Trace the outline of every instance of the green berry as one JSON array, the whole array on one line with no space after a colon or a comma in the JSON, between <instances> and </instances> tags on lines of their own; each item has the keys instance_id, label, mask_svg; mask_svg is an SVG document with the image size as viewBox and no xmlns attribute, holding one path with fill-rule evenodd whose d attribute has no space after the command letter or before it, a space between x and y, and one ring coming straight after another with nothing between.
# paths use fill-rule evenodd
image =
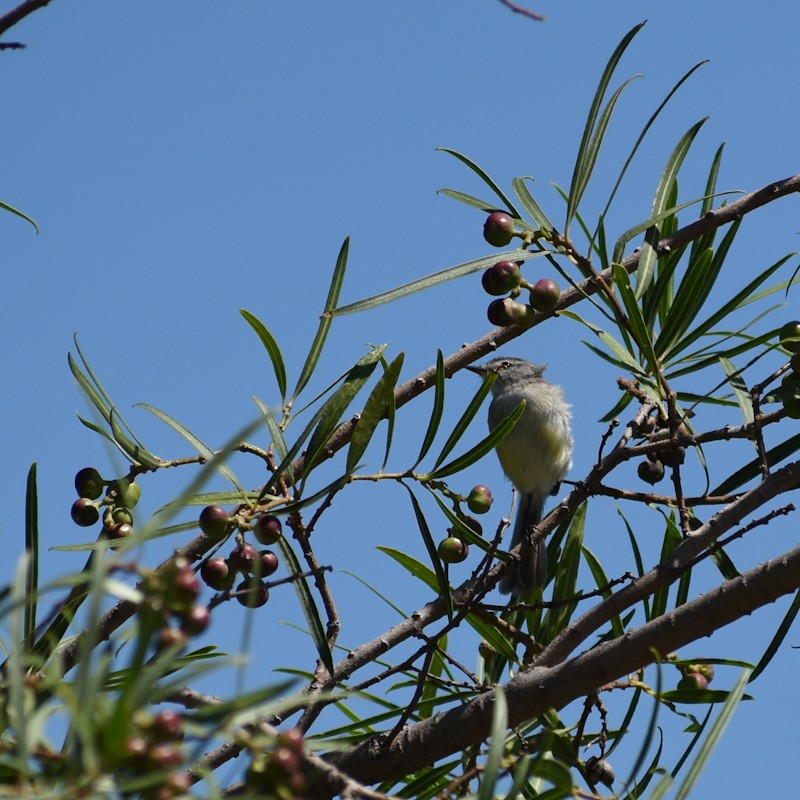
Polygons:
<instances>
[{"instance_id":1,"label":"green berry","mask_svg":"<svg viewBox=\"0 0 800 800\"><path fill-rule=\"evenodd\" d=\"M800 321L791 321L782 326L779 334L780 344L786 349L793 353L800 350Z\"/></svg>"},{"instance_id":2,"label":"green berry","mask_svg":"<svg viewBox=\"0 0 800 800\"><path fill-rule=\"evenodd\" d=\"M120 478L112 483L112 487L118 499L120 504L130 509L134 508L139 501L141 494L141 486L128 478Z\"/></svg>"},{"instance_id":3,"label":"green berry","mask_svg":"<svg viewBox=\"0 0 800 800\"><path fill-rule=\"evenodd\" d=\"M515 325L522 327L526 327L533 319L533 311L530 306L521 304L509 298L502 299L491 302L487 310L487 317L492 324L504 327Z\"/></svg>"},{"instance_id":4,"label":"green berry","mask_svg":"<svg viewBox=\"0 0 800 800\"><path fill-rule=\"evenodd\" d=\"M688 673L681 678L677 686L678 689L689 690L704 690L708 688L708 681L706 677L699 673Z\"/></svg>"},{"instance_id":5,"label":"green berry","mask_svg":"<svg viewBox=\"0 0 800 800\"><path fill-rule=\"evenodd\" d=\"M467 499L467 504L470 511L477 514L482 514L486 513L490 510L493 500L492 492L486 486L478 485L471 490Z\"/></svg>"},{"instance_id":6,"label":"green berry","mask_svg":"<svg viewBox=\"0 0 800 800\"><path fill-rule=\"evenodd\" d=\"M459 563L463 561L468 557L469 549L467 544L457 537L452 536L443 540L439 545L437 549L438 554L442 561L446 563Z\"/></svg>"},{"instance_id":7,"label":"green berry","mask_svg":"<svg viewBox=\"0 0 800 800\"><path fill-rule=\"evenodd\" d=\"M88 467L80 470L76 473L74 481L77 494L81 497L93 500L98 499L103 492L105 484L101 475L95 468Z\"/></svg>"}]
</instances>

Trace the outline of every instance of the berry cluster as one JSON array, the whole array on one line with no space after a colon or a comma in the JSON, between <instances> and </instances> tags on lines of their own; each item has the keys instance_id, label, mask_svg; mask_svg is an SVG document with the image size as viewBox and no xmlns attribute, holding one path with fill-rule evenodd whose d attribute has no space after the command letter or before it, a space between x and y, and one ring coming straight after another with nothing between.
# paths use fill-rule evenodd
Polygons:
<instances>
[{"instance_id":1,"label":"berry cluster","mask_svg":"<svg viewBox=\"0 0 800 800\"><path fill-rule=\"evenodd\" d=\"M182 743L183 735L183 717L179 712L172 710L164 710L156 715L142 710L135 713L132 720L134 731L124 742L123 766L135 774L165 772L165 776L159 786L150 788L143 796L147 800L170 800L175 797L183 795L191 788L191 780L185 772L179 770L185 761Z\"/></svg>"},{"instance_id":2,"label":"berry cluster","mask_svg":"<svg viewBox=\"0 0 800 800\"><path fill-rule=\"evenodd\" d=\"M303 755L303 734L297 727L278 734L274 750L266 753L263 749L253 750L253 759L248 769L246 781L248 788L262 792L271 797L298 797L305 789L305 778L302 771Z\"/></svg>"},{"instance_id":3,"label":"berry cluster","mask_svg":"<svg viewBox=\"0 0 800 800\"><path fill-rule=\"evenodd\" d=\"M448 537L439 543L437 550L440 559L446 564L463 562L469 556L469 547L468 542L464 540L457 529L450 528ZM486 486L478 485L473 488L465 499L469 510L477 514L484 514L490 510L493 500L492 493ZM456 513L463 524L480 537L483 533L481 523L473 517L463 514L457 506Z\"/></svg>"},{"instance_id":4,"label":"berry cluster","mask_svg":"<svg viewBox=\"0 0 800 800\"><path fill-rule=\"evenodd\" d=\"M258 550L238 536L237 541L226 559L218 556L208 559L203 565L200 572L202 580L215 591L230 592L235 595L239 603L249 608L256 608L265 605L269 597L268 588L262 579L273 574L279 566L278 556L271 550ZM221 541L237 524L223 508L214 505L204 508L200 515L199 525L204 534L215 541ZM279 518L270 514L263 514L256 519L251 530L256 540L261 544L276 544L282 533L282 526ZM242 575L242 580L232 592L237 574Z\"/></svg>"},{"instance_id":5,"label":"berry cluster","mask_svg":"<svg viewBox=\"0 0 800 800\"><path fill-rule=\"evenodd\" d=\"M780 345L792 354L789 363L791 370L783 377L782 386L786 393L782 401L783 407L788 417L795 419L800 419L800 321L792 321L785 324L780 331Z\"/></svg>"},{"instance_id":6,"label":"berry cluster","mask_svg":"<svg viewBox=\"0 0 800 800\"><path fill-rule=\"evenodd\" d=\"M532 324L536 311L549 312L553 310L559 301L561 293L558 284L550 279L541 279L532 285L523 278L520 269L525 261L512 261L507 260L498 262L483 273L482 286L489 295L499 297L509 293L505 298L492 301L487 310L488 319L492 324L504 327L514 325L526 327ZM498 247L506 247L515 235L524 238L524 234L517 231L513 218L504 212L496 211L489 215L484 225L484 237L489 244ZM529 289L529 304L518 303L517 299L523 289Z\"/></svg>"},{"instance_id":7,"label":"berry cluster","mask_svg":"<svg viewBox=\"0 0 800 800\"><path fill-rule=\"evenodd\" d=\"M90 527L99 521L102 512L103 522L102 537L112 541L126 538L134 534L132 510L141 498L141 488L131 475L107 482L94 467L87 467L78 471L75 477L75 486L78 498L71 507L71 517L76 524L82 527ZM105 490L105 498L100 499Z\"/></svg>"}]
</instances>

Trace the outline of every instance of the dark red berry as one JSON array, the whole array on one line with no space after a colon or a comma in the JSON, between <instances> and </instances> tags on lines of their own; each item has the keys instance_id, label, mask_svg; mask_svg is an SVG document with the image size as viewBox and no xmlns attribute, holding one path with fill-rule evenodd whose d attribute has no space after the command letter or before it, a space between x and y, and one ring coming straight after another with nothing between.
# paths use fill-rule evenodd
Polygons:
<instances>
[{"instance_id":1,"label":"dark red berry","mask_svg":"<svg viewBox=\"0 0 800 800\"><path fill-rule=\"evenodd\" d=\"M502 261L495 264L484 272L482 278L482 286L487 293L494 296L498 296L503 295L518 287L520 282L521 276L520 269L517 263L512 261Z\"/></svg>"},{"instance_id":2,"label":"dark red berry","mask_svg":"<svg viewBox=\"0 0 800 800\"><path fill-rule=\"evenodd\" d=\"M183 731L183 717L181 713L171 709L167 709L158 713L153 719L151 725L151 729L155 737L162 741L176 739L180 737Z\"/></svg>"},{"instance_id":3,"label":"dark red berry","mask_svg":"<svg viewBox=\"0 0 800 800\"><path fill-rule=\"evenodd\" d=\"M269 597L269 593L266 586L259 580L252 576L248 576L236 588L238 602L242 605L249 608L257 608L265 605Z\"/></svg>"},{"instance_id":4,"label":"dark red berry","mask_svg":"<svg viewBox=\"0 0 800 800\"><path fill-rule=\"evenodd\" d=\"M199 527L204 534L215 541L221 540L225 536L230 522L230 518L228 512L219 506L213 505L204 508L201 512L199 518Z\"/></svg>"},{"instance_id":5,"label":"dark red berry","mask_svg":"<svg viewBox=\"0 0 800 800\"><path fill-rule=\"evenodd\" d=\"M267 577L273 574L277 569L279 565L279 560L276 554L272 551L268 550L264 550L259 554L260 576L263 577Z\"/></svg>"},{"instance_id":6,"label":"dark red berry","mask_svg":"<svg viewBox=\"0 0 800 800\"><path fill-rule=\"evenodd\" d=\"M80 470L76 473L74 481L76 490L79 497L92 499L93 500L99 498L103 492L105 484L101 475L95 468L89 467Z\"/></svg>"},{"instance_id":7,"label":"dark red berry","mask_svg":"<svg viewBox=\"0 0 800 800\"><path fill-rule=\"evenodd\" d=\"M88 527L96 523L100 517L100 513L98 508L90 499L82 497L75 501L71 508L71 517L76 524L82 527Z\"/></svg>"},{"instance_id":8,"label":"dark red berry","mask_svg":"<svg viewBox=\"0 0 800 800\"><path fill-rule=\"evenodd\" d=\"M190 636L198 635L208 627L211 619L211 613L206 606L200 605L192 605L186 612L181 621L181 629Z\"/></svg>"},{"instance_id":9,"label":"dark red berry","mask_svg":"<svg viewBox=\"0 0 800 800\"><path fill-rule=\"evenodd\" d=\"M515 231L515 226L514 221L507 213L497 211L490 214L485 221L483 229L483 234L486 241L493 246L498 247L503 247L509 244Z\"/></svg>"},{"instance_id":10,"label":"dark red berry","mask_svg":"<svg viewBox=\"0 0 800 800\"><path fill-rule=\"evenodd\" d=\"M228 558L228 566L236 571L246 573L253 573L259 555L253 546L245 543L239 543L231 552Z\"/></svg>"},{"instance_id":11,"label":"dark red berry","mask_svg":"<svg viewBox=\"0 0 800 800\"><path fill-rule=\"evenodd\" d=\"M275 544L280 538L282 531L282 525L279 518L270 514L262 514L256 521L253 528L253 533L256 539L260 544L267 545Z\"/></svg>"},{"instance_id":12,"label":"dark red berry","mask_svg":"<svg viewBox=\"0 0 800 800\"><path fill-rule=\"evenodd\" d=\"M235 573L223 558L219 557L215 557L210 559L201 567L200 574L203 581L211 588L218 591L225 591L231 589L235 579Z\"/></svg>"},{"instance_id":13,"label":"dark red berry","mask_svg":"<svg viewBox=\"0 0 800 800\"><path fill-rule=\"evenodd\" d=\"M557 283L550 279L540 279L533 287L530 292L530 302L532 307L537 310L546 312L553 310L559 301L561 294L560 289Z\"/></svg>"}]
</instances>

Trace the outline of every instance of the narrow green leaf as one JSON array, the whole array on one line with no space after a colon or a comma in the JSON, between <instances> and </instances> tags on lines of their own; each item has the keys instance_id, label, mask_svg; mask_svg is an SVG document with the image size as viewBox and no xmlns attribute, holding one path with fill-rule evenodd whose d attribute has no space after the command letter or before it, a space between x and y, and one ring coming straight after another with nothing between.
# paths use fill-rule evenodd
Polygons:
<instances>
[{"instance_id":1,"label":"narrow green leaf","mask_svg":"<svg viewBox=\"0 0 800 800\"><path fill-rule=\"evenodd\" d=\"M582 554L592 574L598 589L605 588L602 594L603 598L607 598L611 596L613 590L603 587L608 587L610 581L601 563L595 554L584 545L581 549ZM619 616L617 615L611 619L612 632L614 637L622 637L625 633L625 629Z\"/></svg>"},{"instance_id":2,"label":"narrow green leaf","mask_svg":"<svg viewBox=\"0 0 800 800\"><path fill-rule=\"evenodd\" d=\"M182 424L168 414L155 407L145 403L136 404L164 422L188 441L206 461L210 461L215 455L214 451ZM246 496L246 491L232 470L225 463L220 463L217 470L227 478L234 487L241 493L242 497Z\"/></svg>"},{"instance_id":3,"label":"narrow green leaf","mask_svg":"<svg viewBox=\"0 0 800 800\"><path fill-rule=\"evenodd\" d=\"M253 399L263 416L271 437L272 445L280 462L286 458L289 449L281 429L273 414L267 405L257 397L253 395ZM293 483L291 472L291 464L286 472L289 481Z\"/></svg>"},{"instance_id":4,"label":"narrow green leaf","mask_svg":"<svg viewBox=\"0 0 800 800\"><path fill-rule=\"evenodd\" d=\"M624 52L632 40L645 23L640 23L628 32L617 47L608 62L602 76L591 105L578 152L575 167L573 171L566 218L565 233L569 233L569 224L575 215L584 191L590 177L593 165L591 151L592 140L595 134L595 125L609 83ZM598 152L594 150L595 160Z\"/></svg>"},{"instance_id":5,"label":"narrow green leaf","mask_svg":"<svg viewBox=\"0 0 800 800\"><path fill-rule=\"evenodd\" d=\"M437 272L388 291L347 305L332 309L328 313L328 317L336 317L368 310L469 274L487 269L497 262L506 259L518 261L524 261L550 254L553 251L539 251L531 252L524 249L518 249L485 257L468 262Z\"/></svg>"},{"instance_id":6,"label":"narrow green leaf","mask_svg":"<svg viewBox=\"0 0 800 800\"><path fill-rule=\"evenodd\" d=\"M444 407L445 389L445 378L444 361L442 352L439 348L437 355L433 405L428 425L419 454L411 469L415 469L427 454L434 440L440 424Z\"/></svg>"},{"instance_id":7,"label":"narrow green leaf","mask_svg":"<svg viewBox=\"0 0 800 800\"><path fill-rule=\"evenodd\" d=\"M576 511L571 520L563 553L557 565L552 600L563 604L548 611L543 627L548 631L547 642L566 627L577 605L577 601L563 602L578 596L577 578L581 560L581 555L587 515L588 503L584 502Z\"/></svg>"},{"instance_id":8,"label":"narrow green leaf","mask_svg":"<svg viewBox=\"0 0 800 800\"><path fill-rule=\"evenodd\" d=\"M657 341L658 353L669 353L673 357L673 346L692 324L705 303L715 284L729 249L741 225L741 219L731 225L716 253L707 250L700 254L696 264L690 264L684 277L676 293L674 302Z\"/></svg>"},{"instance_id":9,"label":"narrow green leaf","mask_svg":"<svg viewBox=\"0 0 800 800\"><path fill-rule=\"evenodd\" d=\"M606 217L624 177L637 152L647 135L651 127L677 91L699 67L708 62L704 60L695 65L675 84L650 117L639 135L620 172L601 216L601 220ZM714 186L707 188L706 195L714 192Z\"/></svg>"},{"instance_id":10,"label":"narrow green leaf","mask_svg":"<svg viewBox=\"0 0 800 800\"><path fill-rule=\"evenodd\" d=\"M293 401L305 387L313 374L319 359L332 322L332 317L330 313L337 305L345 274L349 250L349 236L344 241L338 255L323 313L314 339L302 369L292 396Z\"/></svg>"},{"instance_id":11,"label":"narrow green leaf","mask_svg":"<svg viewBox=\"0 0 800 800\"><path fill-rule=\"evenodd\" d=\"M705 194L709 195L715 192L721 161L723 150L725 146L723 142L718 148L715 154L709 173L706 186ZM691 246L690 260L704 250L714 245L718 229L714 228L694 241ZM703 204L701 211L701 217L707 213L712 209L712 203L710 199Z\"/></svg>"},{"instance_id":12,"label":"narrow green leaf","mask_svg":"<svg viewBox=\"0 0 800 800\"><path fill-rule=\"evenodd\" d=\"M387 595L382 592L375 586L357 574L346 569L340 569L339 571L350 576L361 583L397 613L401 619L407 619L409 614L393 602ZM381 580L381 575L375 575L376 580Z\"/></svg>"},{"instance_id":13,"label":"narrow green leaf","mask_svg":"<svg viewBox=\"0 0 800 800\"><path fill-rule=\"evenodd\" d=\"M0 208L1 208L29 222L34 228L37 234L40 234L40 229L37 223L30 217L18 209L0 200Z\"/></svg>"},{"instance_id":14,"label":"narrow green leaf","mask_svg":"<svg viewBox=\"0 0 800 800\"><path fill-rule=\"evenodd\" d=\"M287 389L287 382L285 366L280 348L276 340L270 332L262 322L250 312L243 308L239 312L253 329L259 337L267 352L272 363L282 402L285 402Z\"/></svg>"},{"instance_id":15,"label":"narrow green leaf","mask_svg":"<svg viewBox=\"0 0 800 800\"><path fill-rule=\"evenodd\" d=\"M501 776L501 770L505 749L506 730L508 726L508 711L507 702L501 685L497 684L494 691L494 699L488 755L483 771L477 796L478 800L492 800L495 795L495 786Z\"/></svg>"},{"instance_id":16,"label":"narrow green leaf","mask_svg":"<svg viewBox=\"0 0 800 800\"><path fill-rule=\"evenodd\" d=\"M674 511L670 516L665 515L665 529L659 561L660 563L666 560L680 543L682 538L681 533L676 524L674 518ZM652 618L657 619L665 613L668 605L668 601L670 586L666 586L658 590L652 597Z\"/></svg>"},{"instance_id":17,"label":"narrow green leaf","mask_svg":"<svg viewBox=\"0 0 800 800\"><path fill-rule=\"evenodd\" d=\"M297 576L292 582L313 641L320 659L330 675L334 675L334 669L332 656L323 625L316 605L305 577L299 577L303 570L290 543L285 536L281 536L278 543L290 574Z\"/></svg>"},{"instance_id":18,"label":"narrow green leaf","mask_svg":"<svg viewBox=\"0 0 800 800\"><path fill-rule=\"evenodd\" d=\"M452 597L447 576L437 552L437 548L419 502L411 489L404 484L410 499L418 526L435 572L438 585L435 589L444 601L448 619L452 619L453 612Z\"/></svg>"},{"instance_id":19,"label":"narrow green leaf","mask_svg":"<svg viewBox=\"0 0 800 800\"><path fill-rule=\"evenodd\" d=\"M706 117L690 128L678 143L673 151L661 176L652 207L654 216L658 217L663 211L678 173L689 150L699 130L706 123ZM637 269L637 282L636 295L637 299L641 298L651 283L655 259L647 259L644 266L640 263Z\"/></svg>"},{"instance_id":20,"label":"narrow green leaf","mask_svg":"<svg viewBox=\"0 0 800 800\"><path fill-rule=\"evenodd\" d=\"M750 683L756 680L766 668L782 644L800 610L800 591L798 591L795 596L790 607L785 615L768 646L749 678Z\"/></svg>"},{"instance_id":21,"label":"narrow green leaf","mask_svg":"<svg viewBox=\"0 0 800 800\"><path fill-rule=\"evenodd\" d=\"M433 479L440 479L462 471L479 460L485 455L493 450L505 437L515 425L524 412L526 403L523 399L510 415L504 419L502 423L496 427L483 439L465 453L444 466L434 470L429 476Z\"/></svg>"},{"instance_id":22,"label":"narrow green leaf","mask_svg":"<svg viewBox=\"0 0 800 800\"><path fill-rule=\"evenodd\" d=\"M30 467L27 478L26 491L25 520L25 550L28 555L26 567L25 590L25 610L23 624L23 635L26 640L33 636L36 626L38 590L39 546L38 499L37 476L37 465L35 461Z\"/></svg>"},{"instance_id":23,"label":"narrow green leaf","mask_svg":"<svg viewBox=\"0 0 800 800\"><path fill-rule=\"evenodd\" d=\"M764 295L757 295L758 288L792 257L797 254L793 253L782 258L763 271L752 281L703 322L695 327L682 339L671 347L670 353L672 358L703 336L724 319L732 313L757 299L761 299Z\"/></svg>"},{"instance_id":24,"label":"narrow green leaf","mask_svg":"<svg viewBox=\"0 0 800 800\"><path fill-rule=\"evenodd\" d=\"M411 575L424 583L435 592L440 593L440 584L435 572L426 565L411 556L404 553L394 548L386 546L377 546L377 549L389 556L408 571Z\"/></svg>"},{"instance_id":25,"label":"narrow green leaf","mask_svg":"<svg viewBox=\"0 0 800 800\"><path fill-rule=\"evenodd\" d=\"M560 311L560 316L564 316L574 320L582 324L598 336L603 343L609 348L616 358L619 364L630 370L639 377L646 378L647 376L644 370L631 352L621 343L610 334L603 329L574 312L568 310ZM585 342L591 349L595 349L590 344Z\"/></svg>"},{"instance_id":26,"label":"narrow green leaf","mask_svg":"<svg viewBox=\"0 0 800 800\"><path fill-rule=\"evenodd\" d=\"M343 384L322 407L319 422L310 439L306 452L303 478L304 482L316 464L321 452L327 443L331 435L339 424L344 413L370 377L386 348L386 344L374 348L357 362L349 372Z\"/></svg>"},{"instance_id":27,"label":"narrow green leaf","mask_svg":"<svg viewBox=\"0 0 800 800\"><path fill-rule=\"evenodd\" d=\"M615 244L614 251L612 258L615 263L619 263L623 260L625 245L633 239L686 208L699 203L704 203L711 198L703 196L683 203L656 210L655 201L651 216L647 220L632 227L626 231L620 236ZM739 193L732 191L725 191L711 197ZM637 297L644 292L640 292L637 283Z\"/></svg>"},{"instance_id":28,"label":"narrow green leaf","mask_svg":"<svg viewBox=\"0 0 800 800\"><path fill-rule=\"evenodd\" d=\"M465 204L479 209L488 213L495 210L495 204L493 203L459 191L447 188L438 189L436 194L442 194Z\"/></svg>"},{"instance_id":29,"label":"narrow green leaf","mask_svg":"<svg viewBox=\"0 0 800 800\"><path fill-rule=\"evenodd\" d=\"M619 265L614 266L614 275L616 284L635 336L644 360L649 365L651 374L658 374L658 367L659 363L654 350L651 335L646 326L636 297L632 290L628 273Z\"/></svg>"},{"instance_id":30,"label":"narrow green leaf","mask_svg":"<svg viewBox=\"0 0 800 800\"><path fill-rule=\"evenodd\" d=\"M550 231L554 230L553 224L536 201L526 185L526 181L531 181L535 180L529 176L513 178L512 185L520 201L533 220L540 229Z\"/></svg>"},{"instance_id":31,"label":"narrow green leaf","mask_svg":"<svg viewBox=\"0 0 800 800\"><path fill-rule=\"evenodd\" d=\"M711 495L725 495L734 491L761 474L761 463L759 458L755 458L734 473L710 492ZM768 450L766 454L768 464L773 467L796 452L800 449L800 434L797 434L784 442Z\"/></svg>"},{"instance_id":32,"label":"narrow green leaf","mask_svg":"<svg viewBox=\"0 0 800 800\"><path fill-rule=\"evenodd\" d=\"M522 216L516 208L510 198L506 195L495 181L479 166L466 156L454 150L447 148L437 148L439 151L447 153L453 156L463 163L483 180L489 188L493 191L514 217L521 219Z\"/></svg>"},{"instance_id":33,"label":"narrow green leaf","mask_svg":"<svg viewBox=\"0 0 800 800\"><path fill-rule=\"evenodd\" d=\"M720 357L720 363L728 378L729 384L733 390L742 413L745 423L752 423L754 419L754 415L751 395L741 373L730 360L724 357Z\"/></svg>"},{"instance_id":34,"label":"narrow green leaf","mask_svg":"<svg viewBox=\"0 0 800 800\"><path fill-rule=\"evenodd\" d=\"M456 445L477 413L483 402L490 392L497 376L494 372L486 375L480 387L460 419L459 419L436 460L434 467L434 471L438 468Z\"/></svg>"},{"instance_id":35,"label":"narrow green leaf","mask_svg":"<svg viewBox=\"0 0 800 800\"><path fill-rule=\"evenodd\" d=\"M404 354L400 353L387 367L368 398L354 429L347 456L346 469L348 473L353 471L364 453L379 423L387 414L404 359Z\"/></svg>"},{"instance_id":36,"label":"narrow green leaf","mask_svg":"<svg viewBox=\"0 0 800 800\"><path fill-rule=\"evenodd\" d=\"M684 800L690 793L732 718L734 713L743 697L745 688L749 678L749 670L745 670L730 693L718 716L707 735L675 796L675 800Z\"/></svg>"}]
</instances>

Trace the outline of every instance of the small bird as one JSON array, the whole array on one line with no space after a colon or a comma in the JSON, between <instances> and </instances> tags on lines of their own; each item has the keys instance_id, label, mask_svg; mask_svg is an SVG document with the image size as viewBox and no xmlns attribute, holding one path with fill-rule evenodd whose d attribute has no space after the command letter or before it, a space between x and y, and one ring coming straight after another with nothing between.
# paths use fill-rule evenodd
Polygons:
<instances>
[{"instance_id":1,"label":"small bird","mask_svg":"<svg viewBox=\"0 0 800 800\"><path fill-rule=\"evenodd\" d=\"M565 400L562 388L547 381L543 376L546 367L515 357L498 357L479 366L466 367L481 376L496 372L497 377L492 389L493 398L488 410L488 423L491 431L516 409L522 400L526 401L525 411L510 432L497 446L496 450L503 471L521 495L510 549L520 545L519 559L500 581L500 591L506 594L528 596L538 587L544 586L547 574L546 546L543 538L533 544L530 537L534 527L542 520L544 504L548 496L555 493L572 465L573 441L570 406Z\"/></svg>"}]
</instances>

